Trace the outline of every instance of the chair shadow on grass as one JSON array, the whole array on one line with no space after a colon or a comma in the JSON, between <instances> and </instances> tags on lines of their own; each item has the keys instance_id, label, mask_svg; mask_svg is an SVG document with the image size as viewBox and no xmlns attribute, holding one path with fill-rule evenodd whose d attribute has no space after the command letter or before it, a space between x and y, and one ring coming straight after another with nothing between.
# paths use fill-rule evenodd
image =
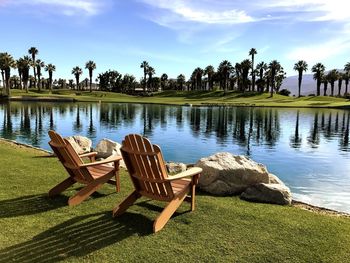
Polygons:
<instances>
[{"instance_id":1,"label":"chair shadow on grass","mask_svg":"<svg viewBox=\"0 0 350 263\"><path fill-rule=\"evenodd\" d=\"M0 263L11 262L33 263L56 262L64 260L73 257L81 257L110 245L115 244L133 235L137 234L141 236L152 234L152 225L151 220L139 214L127 212L116 219L112 218L111 210L105 212L75 217L51 228L43 232L29 240L0 250Z\"/></svg>"},{"instance_id":2,"label":"chair shadow on grass","mask_svg":"<svg viewBox=\"0 0 350 263\"><path fill-rule=\"evenodd\" d=\"M49 198L47 194L39 194L37 195L32 195L24 196L12 199L0 200L0 218L5 218L21 216L30 215L45 212L65 206L67 207L68 197L60 195L55 198Z\"/></svg>"}]
</instances>

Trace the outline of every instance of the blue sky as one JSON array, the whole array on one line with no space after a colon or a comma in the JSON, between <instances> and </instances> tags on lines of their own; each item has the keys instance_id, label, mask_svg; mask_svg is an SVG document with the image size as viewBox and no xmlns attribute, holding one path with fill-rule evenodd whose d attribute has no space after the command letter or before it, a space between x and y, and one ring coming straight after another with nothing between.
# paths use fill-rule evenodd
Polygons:
<instances>
[{"instance_id":1,"label":"blue sky","mask_svg":"<svg viewBox=\"0 0 350 263\"><path fill-rule=\"evenodd\" d=\"M75 66L84 67L86 61L95 60L97 67L95 75L109 69L118 70L121 74L130 73L139 79L142 75L141 63L144 59L155 68L157 77L164 73L174 78L181 73L188 78L196 66L204 68L211 64L216 68L222 60L227 59L233 64L249 57L249 49L253 47L257 49L256 62L264 61L269 62L274 59L279 60L289 75L294 75L293 66L296 61L303 59L307 61L310 69L316 62L323 62L327 69L343 68L344 64L350 61L350 14L346 0L275 0L258 0L254 1L240 0L127 0L0 0L0 19L1 29L0 52L9 52L16 58L26 55L29 48L35 45L39 50L39 58L48 63L53 63L57 69L54 77L72 78L71 69ZM84 76L88 75L85 69Z\"/></svg>"}]
</instances>

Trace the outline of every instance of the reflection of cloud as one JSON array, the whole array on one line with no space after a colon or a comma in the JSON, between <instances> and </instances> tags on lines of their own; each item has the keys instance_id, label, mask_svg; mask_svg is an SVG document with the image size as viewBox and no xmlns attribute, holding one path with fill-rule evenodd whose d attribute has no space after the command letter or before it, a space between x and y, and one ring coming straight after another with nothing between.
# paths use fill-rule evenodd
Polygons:
<instances>
[{"instance_id":1,"label":"reflection of cloud","mask_svg":"<svg viewBox=\"0 0 350 263\"><path fill-rule=\"evenodd\" d=\"M30 6L39 6L44 8L52 12L59 13L69 16L78 15L86 15L88 16L95 15L101 12L105 6L106 2L105 0L101 1L95 0L78 0L74 1L68 0L21 0L13 1L15 0L2 1L0 0L0 5L2 4L6 6L20 6L22 7L27 5Z\"/></svg>"}]
</instances>

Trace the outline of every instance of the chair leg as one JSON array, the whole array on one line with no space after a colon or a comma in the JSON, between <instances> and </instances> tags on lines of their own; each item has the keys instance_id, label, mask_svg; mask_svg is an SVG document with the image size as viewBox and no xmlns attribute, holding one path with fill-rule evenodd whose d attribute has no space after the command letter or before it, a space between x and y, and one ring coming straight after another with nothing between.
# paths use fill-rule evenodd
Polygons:
<instances>
[{"instance_id":1,"label":"chair leg","mask_svg":"<svg viewBox=\"0 0 350 263\"><path fill-rule=\"evenodd\" d=\"M195 209L195 190L196 186L197 185L193 184L189 187L191 187L190 192L191 190L191 211L194 211Z\"/></svg>"},{"instance_id":2,"label":"chair leg","mask_svg":"<svg viewBox=\"0 0 350 263\"><path fill-rule=\"evenodd\" d=\"M142 196L136 191L133 191L130 195L119 204L113 209L113 217L114 217L118 216L122 214L132 205L133 205L136 200Z\"/></svg>"},{"instance_id":3,"label":"chair leg","mask_svg":"<svg viewBox=\"0 0 350 263\"><path fill-rule=\"evenodd\" d=\"M174 213L181 204L185 198L186 196L186 192L184 192L184 193L177 197L171 201L169 203L164 209L154 222L153 227L153 231L154 233L157 232L162 229Z\"/></svg>"},{"instance_id":4,"label":"chair leg","mask_svg":"<svg viewBox=\"0 0 350 263\"><path fill-rule=\"evenodd\" d=\"M118 171L115 175L115 182L116 188L116 192L120 192L120 176Z\"/></svg>"},{"instance_id":5,"label":"chair leg","mask_svg":"<svg viewBox=\"0 0 350 263\"><path fill-rule=\"evenodd\" d=\"M109 179L110 178L106 176L101 178L100 178L92 182L87 185L77 193L69 199L68 203L70 207L71 206L77 205L79 204L86 199L93 193L102 186L102 184L106 183Z\"/></svg>"},{"instance_id":6,"label":"chair leg","mask_svg":"<svg viewBox=\"0 0 350 263\"><path fill-rule=\"evenodd\" d=\"M71 177L69 177L54 187L49 191L48 196L51 197L59 194L77 182Z\"/></svg>"}]
</instances>

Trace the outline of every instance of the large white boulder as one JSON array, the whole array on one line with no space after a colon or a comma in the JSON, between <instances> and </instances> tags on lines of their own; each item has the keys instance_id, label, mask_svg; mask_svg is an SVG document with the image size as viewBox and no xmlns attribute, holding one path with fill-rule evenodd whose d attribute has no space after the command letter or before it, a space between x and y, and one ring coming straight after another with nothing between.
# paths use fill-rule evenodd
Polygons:
<instances>
[{"instance_id":1,"label":"large white boulder","mask_svg":"<svg viewBox=\"0 0 350 263\"><path fill-rule=\"evenodd\" d=\"M98 143L94 149L95 152L97 152L96 158L99 159L103 159L107 158L111 156L121 156L121 152L120 150L121 146L122 145L117 142L113 141L109 139L104 138ZM120 167L125 167L125 164L123 160L120 163Z\"/></svg>"},{"instance_id":2,"label":"large white boulder","mask_svg":"<svg viewBox=\"0 0 350 263\"><path fill-rule=\"evenodd\" d=\"M199 180L199 188L209 193L216 195L234 195L242 193L247 187L261 183L269 183L269 174L265 166L254 161L244 156L236 156L227 152L220 152L208 157L200 159L194 166L202 167L203 171Z\"/></svg>"},{"instance_id":3,"label":"large white boulder","mask_svg":"<svg viewBox=\"0 0 350 263\"><path fill-rule=\"evenodd\" d=\"M72 146L78 154L81 154L86 153L91 151L92 143L92 142L89 138L82 136L78 135L74 135L74 136L67 137L64 139L66 139L70 142Z\"/></svg>"},{"instance_id":4,"label":"large white boulder","mask_svg":"<svg viewBox=\"0 0 350 263\"><path fill-rule=\"evenodd\" d=\"M270 184L261 183L253 186L248 187L241 195L240 197L245 200L257 202L269 203L283 205L290 205L292 201L292 196L289 188L283 184L278 183Z\"/></svg>"}]
</instances>

